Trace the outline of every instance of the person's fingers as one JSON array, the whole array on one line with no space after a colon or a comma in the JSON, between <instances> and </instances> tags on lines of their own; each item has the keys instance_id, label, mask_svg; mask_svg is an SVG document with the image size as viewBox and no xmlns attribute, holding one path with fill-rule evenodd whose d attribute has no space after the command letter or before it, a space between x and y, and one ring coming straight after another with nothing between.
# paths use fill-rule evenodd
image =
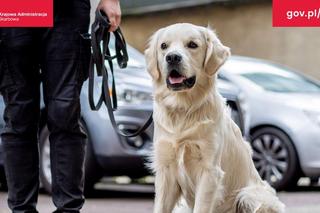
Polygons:
<instances>
[{"instance_id":1,"label":"person's fingers","mask_svg":"<svg viewBox=\"0 0 320 213\"><path fill-rule=\"evenodd\" d=\"M121 20L121 13L117 11L116 11L113 13L112 14L110 17L112 18L109 18L111 25L111 27L109 31L114 31L119 27Z\"/></svg>"},{"instance_id":2,"label":"person's fingers","mask_svg":"<svg viewBox=\"0 0 320 213\"><path fill-rule=\"evenodd\" d=\"M114 31L119 27L121 20L121 11L119 1L115 0L101 0L97 8L103 11L108 17L110 24L109 32Z\"/></svg>"},{"instance_id":3,"label":"person's fingers","mask_svg":"<svg viewBox=\"0 0 320 213\"><path fill-rule=\"evenodd\" d=\"M116 30L118 26L116 22L116 18L113 16L109 18L110 24L109 32L112 32Z\"/></svg>"},{"instance_id":4,"label":"person's fingers","mask_svg":"<svg viewBox=\"0 0 320 213\"><path fill-rule=\"evenodd\" d=\"M116 31L117 27L115 26L111 26L108 31L111 32L112 32Z\"/></svg>"},{"instance_id":5,"label":"person's fingers","mask_svg":"<svg viewBox=\"0 0 320 213\"><path fill-rule=\"evenodd\" d=\"M121 10L119 1L117 1L114 6L115 6L114 9L114 14L116 21L117 27L119 27L121 20Z\"/></svg>"},{"instance_id":6,"label":"person's fingers","mask_svg":"<svg viewBox=\"0 0 320 213\"><path fill-rule=\"evenodd\" d=\"M119 27L121 23L121 12L117 13L115 16L116 20L116 24L118 28Z\"/></svg>"}]
</instances>

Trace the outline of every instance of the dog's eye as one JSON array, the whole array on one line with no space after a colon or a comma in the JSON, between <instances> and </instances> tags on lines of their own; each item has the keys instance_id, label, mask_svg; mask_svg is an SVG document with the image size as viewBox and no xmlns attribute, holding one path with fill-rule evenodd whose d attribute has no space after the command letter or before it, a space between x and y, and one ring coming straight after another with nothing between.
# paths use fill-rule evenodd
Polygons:
<instances>
[{"instance_id":1,"label":"dog's eye","mask_svg":"<svg viewBox=\"0 0 320 213\"><path fill-rule=\"evenodd\" d=\"M163 50L167 49L167 47L168 47L166 43L162 43L161 46L162 51Z\"/></svg>"},{"instance_id":2,"label":"dog's eye","mask_svg":"<svg viewBox=\"0 0 320 213\"><path fill-rule=\"evenodd\" d=\"M195 42L191 41L188 43L188 47L194 49L198 47L198 46Z\"/></svg>"}]
</instances>

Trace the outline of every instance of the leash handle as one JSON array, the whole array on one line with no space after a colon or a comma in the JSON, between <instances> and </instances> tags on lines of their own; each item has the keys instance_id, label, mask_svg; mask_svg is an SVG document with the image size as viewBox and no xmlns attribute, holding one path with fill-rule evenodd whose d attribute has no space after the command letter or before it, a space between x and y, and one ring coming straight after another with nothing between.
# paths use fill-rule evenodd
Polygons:
<instances>
[{"instance_id":1,"label":"leash handle","mask_svg":"<svg viewBox=\"0 0 320 213\"><path fill-rule=\"evenodd\" d=\"M116 56L114 57L111 56L111 59L116 58L117 58L117 61L120 68L126 68L128 59L129 59L128 56L126 49L126 42L124 37L122 33L120 28L118 27L114 33L115 39L115 44ZM109 30L110 26L110 22L106 14L102 10L98 10L96 11L97 21L100 23L107 29ZM105 56L108 57L109 55L109 58L105 58L109 61L110 61L110 52L109 54ZM126 51L121 51L124 50Z\"/></svg>"},{"instance_id":2,"label":"leash handle","mask_svg":"<svg viewBox=\"0 0 320 213\"><path fill-rule=\"evenodd\" d=\"M125 39L119 27L114 33L115 39L115 48L116 56L111 56L109 47L110 37L111 32L108 32L110 25L108 18L104 12L100 10L96 10L96 18L94 22L91 27L91 39L92 53L90 61L88 94L89 92L89 104L91 109L95 111L99 110L104 102L105 106L106 105L110 120L113 127L117 132L119 134L126 137L134 137L140 134L150 126L153 120L151 114L148 120L136 131L130 134L125 133L118 128L113 112L117 109L117 102L116 87L115 83L113 65L112 61L115 57L120 68L127 68L128 56ZM101 94L99 98L97 103L95 103L94 98L94 77L95 69L96 68L97 75L102 77L102 81ZM105 60L107 60L110 69L112 84L112 88L111 92L112 100L111 100L109 92L109 79L107 67L105 65ZM100 47L102 42L102 48Z\"/></svg>"},{"instance_id":3,"label":"leash handle","mask_svg":"<svg viewBox=\"0 0 320 213\"><path fill-rule=\"evenodd\" d=\"M100 10L96 10L96 21L97 21L101 24L106 28L109 30L110 26L111 25L107 15L106 15L104 11Z\"/></svg>"}]
</instances>

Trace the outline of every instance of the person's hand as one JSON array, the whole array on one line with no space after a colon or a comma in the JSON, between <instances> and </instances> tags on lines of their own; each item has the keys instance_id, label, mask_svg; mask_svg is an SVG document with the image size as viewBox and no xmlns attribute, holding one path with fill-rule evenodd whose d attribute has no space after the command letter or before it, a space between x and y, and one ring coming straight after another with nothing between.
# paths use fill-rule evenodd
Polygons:
<instances>
[{"instance_id":1,"label":"person's hand","mask_svg":"<svg viewBox=\"0 0 320 213\"><path fill-rule=\"evenodd\" d=\"M121 20L121 10L119 0L100 0L100 2L97 8L97 9L101 10L107 15L111 25L109 31L112 32L116 30L120 24Z\"/></svg>"}]
</instances>

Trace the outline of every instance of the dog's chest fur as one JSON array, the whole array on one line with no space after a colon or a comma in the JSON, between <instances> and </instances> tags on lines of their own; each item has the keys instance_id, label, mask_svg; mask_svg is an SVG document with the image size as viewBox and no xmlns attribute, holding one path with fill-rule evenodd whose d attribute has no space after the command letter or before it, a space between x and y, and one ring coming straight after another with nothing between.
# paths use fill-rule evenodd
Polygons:
<instances>
[{"instance_id":1,"label":"dog's chest fur","mask_svg":"<svg viewBox=\"0 0 320 213\"><path fill-rule=\"evenodd\" d=\"M167 115L155 113L155 138L157 138L155 149L155 154L156 166L173 166L172 174L177 181L183 195L189 204L192 205L194 201L195 192L203 169L210 169L214 164L215 159L221 151L219 145L222 143L215 142L216 138L221 138L217 122L209 119L198 119L191 122L188 117L188 122L181 120L175 120L171 123L166 123L163 121L171 121L163 116ZM183 124L183 126L176 125L172 125L173 122ZM181 119L185 118L184 114Z\"/></svg>"},{"instance_id":2,"label":"dog's chest fur","mask_svg":"<svg viewBox=\"0 0 320 213\"><path fill-rule=\"evenodd\" d=\"M199 146L195 143L191 141L188 141L190 142L180 146L177 151L176 158L176 163L177 167L176 174L177 181L185 198L190 202L194 201L195 192L199 176L199 165L204 163L203 162L203 153L201 153L201 150Z\"/></svg>"}]
</instances>

